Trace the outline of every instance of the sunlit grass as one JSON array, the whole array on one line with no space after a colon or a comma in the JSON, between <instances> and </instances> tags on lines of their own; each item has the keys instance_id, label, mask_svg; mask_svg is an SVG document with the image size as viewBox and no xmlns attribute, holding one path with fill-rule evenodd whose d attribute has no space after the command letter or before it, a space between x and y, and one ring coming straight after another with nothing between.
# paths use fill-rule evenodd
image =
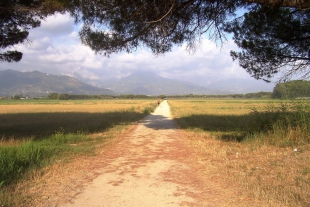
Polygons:
<instances>
[{"instance_id":1,"label":"sunlit grass","mask_svg":"<svg viewBox=\"0 0 310 207\"><path fill-rule=\"evenodd\" d=\"M26 179L35 170L48 166L58 160L67 160L77 156L94 155L98 150L96 146L111 140L132 123L134 123L153 111L157 105L155 100L109 100L99 101L96 100L92 101L24 101L0 102L0 192L0 205L13 205L20 196L12 193L13 186L17 184L21 179Z\"/></svg>"},{"instance_id":2,"label":"sunlit grass","mask_svg":"<svg viewBox=\"0 0 310 207\"><path fill-rule=\"evenodd\" d=\"M38 101L30 100L0 100L0 114L29 113L36 113L43 112L41 113L56 112L76 112L97 113L110 112L133 109L135 111L140 112L144 110L149 104L155 102L154 100L36 100Z\"/></svg>"},{"instance_id":3,"label":"sunlit grass","mask_svg":"<svg viewBox=\"0 0 310 207\"><path fill-rule=\"evenodd\" d=\"M277 100L211 100L169 100L171 107L172 113L181 128L189 130L206 131L224 140L234 140L241 141L246 139L251 140L259 136L260 141L264 140L278 146L294 146L310 143L310 104L305 101L301 102L299 101L295 102L289 101L284 102ZM264 136L269 139L263 139Z\"/></svg>"},{"instance_id":4,"label":"sunlit grass","mask_svg":"<svg viewBox=\"0 0 310 207\"><path fill-rule=\"evenodd\" d=\"M263 206L310 206L310 172L309 168L310 158L310 113L309 102L269 100L257 100L252 101L244 100L169 100L173 116L189 139L191 145L195 147L205 170L205 174L215 180L221 180L233 184L237 183L243 188L242 193L246 198L255 200Z\"/></svg>"}]
</instances>

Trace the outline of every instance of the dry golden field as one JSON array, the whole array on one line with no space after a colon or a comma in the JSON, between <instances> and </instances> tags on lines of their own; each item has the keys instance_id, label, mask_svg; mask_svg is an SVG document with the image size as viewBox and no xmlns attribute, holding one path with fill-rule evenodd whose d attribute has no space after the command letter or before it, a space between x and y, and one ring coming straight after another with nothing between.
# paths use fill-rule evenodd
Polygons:
<instances>
[{"instance_id":1,"label":"dry golden field","mask_svg":"<svg viewBox=\"0 0 310 207\"><path fill-rule=\"evenodd\" d=\"M182 136L187 136L188 144L192 146L203 168L205 176L211 177L215 181L230 186L241 187L240 196L245 199L253 198L266 206L310 206L310 164L309 102L298 103L264 100L168 100L172 114L179 126ZM107 100L63 101L26 100L22 101L0 101L0 151L1 155L4 159L1 172L8 169L7 159L3 155L17 154L32 159L23 161L31 170L12 167L12 171L7 172L1 176L12 180L10 185L0 182L0 202L9 204L22 203L25 198L14 193L15 191L24 192L28 187L30 179L40 180L40 170L32 170L48 166L58 160L65 160L76 159L94 154L98 148L106 145L113 140L118 139L125 133L129 125L139 120L156 107L156 100ZM9 176L21 169L23 173L17 178ZM15 147L23 146L21 153ZM11 164L20 162L12 159ZM48 170L52 175L53 167ZM23 155L28 150L30 154Z\"/></svg>"},{"instance_id":2,"label":"dry golden field","mask_svg":"<svg viewBox=\"0 0 310 207\"><path fill-rule=\"evenodd\" d=\"M97 153L98 148L101 148L116 139L129 128L131 124L135 123L154 110L157 105L156 100L105 100L69 101L35 100L0 100L0 206L19 206L23 203L27 196L27 190L33 181L40 177L41 169L49 169L50 165L54 166L60 160L67 162L83 157L91 156Z\"/></svg>"},{"instance_id":3,"label":"dry golden field","mask_svg":"<svg viewBox=\"0 0 310 207\"><path fill-rule=\"evenodd\" d=\"M188 137L189 143L195 149L200 161L203 166L205 175L214 178L211 180L216 180L230 186L242 186L243 190L239 193L244 199L253 198L266 204L262 206L310 206L310 149L309 140L310 138L308 121L309 113L309 103L305 103L303 114L297 117L301 119L305 115L305 126L289 126L285 129L276 127L264 130L257 130L255 119L253 119L253 109L258 110L270 110L259 115L263 117L277 112L276 107L282 107L295 106L289 101L284 104L280 101L260 100L255 101L241 100L169 100L173 116L183 130L184 136Z\"/></svg>"},{"instance_id":4,"label":"dry golden field","mask_svg":"<svg viewBox=\"0 0 310 207\"><path fill-rule=\"evenodd\" d=\"M51 135L58 131L62 131L66 133L74 133L78 132L89 133L100 132L110 128L115 125L124 124L136 121L142 118L146 114L150 112L156 107L156 100L87 100L83 101L75 100L64 101L42 100L25 100L17 101L0 101L0 113L1 117L0 122L0 138L2 141L14 139L27 139L31 138L39 139L43 136Z\"/></svg>"},{"instance_id":5,"label":"dry golden field","mask_svg":"<svg viewBox=\"0 0 310 207\"><path fill-rule=\"evenodd\" d=\"M98 113L111 112L125 110L133 110L139 112L143 112L144 108L149 105L156 102L156 100L64 100L60 101L54 100L17 100L12 101L0 100L0 114L28 113L44 113L69 112L77 112Z\"/></svg>"}]
</instances>

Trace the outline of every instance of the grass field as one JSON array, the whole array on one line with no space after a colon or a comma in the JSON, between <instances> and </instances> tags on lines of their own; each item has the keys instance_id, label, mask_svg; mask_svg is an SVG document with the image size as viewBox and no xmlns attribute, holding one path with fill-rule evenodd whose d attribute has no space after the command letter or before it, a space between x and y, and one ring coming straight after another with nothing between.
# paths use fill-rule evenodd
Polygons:
<instances>
[{"instance_id":1,"label":"grass field","mask_svg":"<svg viewBox=\"0 0 310 207\"><path fill-rule=\"evenodd\" d=\"M0 112L1 116L0 123L0 137L3 141L13 139L13 140L34 139L41 139L45 136L51 135L59 131L66 133L92 133L105 130L119 124L127 124L125 123L138 120L143 116L153 110L155 106L155 100L126 100L84 101L52 101L48 100L42 101L25 100L23 101L0 101Z\"/></svg>"},{"instance_id":2,"label":"grass field","mask_svg":"<svg viewBox=\"0 0 310 207\"><path fill-rule=\"evenodd\" d=\"M269 206L310 206L310 113L309 102L268 100L169 100L173 116L196 150L201 163L204 167L205 175L231 186L242 186L243 190L239 194L246 199L250 197L265 203Z\"/></svg>"},{"instance_id":3,"label":"grass field","mask_svg":"<svg viewBox=\"0 0 310 207\"><path fill-rule=\"evenodd\" d=\"M14 186L21 180L29 178L36 170L49 165L60 160L64 161L79 156L90 156L95 154L96 147L112 139L117 136L131 124L141 119L146 115L153 111L157 105L156 100L115 100L71 101L29 100L0 100L0 205L13 205L19 196L13 193Z\"/></svg>"},{"instance_id":4,"label":"grass field","mask_svg":"<svg viewBox=\"0 0 310 207\"><path fill-rule=\"evenodd\" d=\"M239 194L246 199L250 197L267 202L269 206L310 206L310 113L310 103L305 101L251 100L222 99L220 100L168 100L173 116L195 150L203 167L206 176L230 186L241 186L243 190ZM156 106L156 100L86 100L80 101L20 100L0 100L0 205L12 206L16 203L22 203L23 197L15 192L17 184L26 179L31 180L39 169L50 165L59 161L66 162L81 156L91 156L95 154L97 149L113 140L127 130L129 125L136 122L152 111Z\"/></svg>"}]
</instances>

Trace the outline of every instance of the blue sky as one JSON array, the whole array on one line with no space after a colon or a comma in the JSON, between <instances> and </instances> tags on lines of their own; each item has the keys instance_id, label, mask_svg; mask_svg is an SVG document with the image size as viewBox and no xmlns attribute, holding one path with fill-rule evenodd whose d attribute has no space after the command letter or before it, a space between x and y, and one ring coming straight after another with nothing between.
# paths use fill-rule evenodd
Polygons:
<instances>
[{"instance_id":1,"label":"blue sky","mask_svg":"<svg viewBox=\"0 0 310 207\"><path fill-rule=\"evenodd\" d=\"M14 47L24 53L23 58L19 63L1 63L0 70L11 69L22 71L39 71L54 74L73 75L73 73L77 73L84 78L103 81L110 78L120 78L137 71L152 71L164 77L174 79L184 80L204 86L207 86L217 81L230 78L239 78L253 81L253 84L264 81L258 81L253 78L240 67L237 61L233 62L229 54L231 50L237 50L236 45L230 40L221 47L210 41L206 38L202 38L202 44L194 54L188 54L185 49L185 45L181 47L175 47L172 52L156 57L146 48L141 48L136 52L132 54L123 53L113 54L108 58L101 55L96 55L91 49L84 45L82 45L78 35L80 25L75 25L73 19L67 14L58 14L47 18L47 20L42 22L41 27L31 30L29 36L30 42L20 45ZM267 84L270 88L274 88L274 84Z\"/></svg>"}]
</instances>

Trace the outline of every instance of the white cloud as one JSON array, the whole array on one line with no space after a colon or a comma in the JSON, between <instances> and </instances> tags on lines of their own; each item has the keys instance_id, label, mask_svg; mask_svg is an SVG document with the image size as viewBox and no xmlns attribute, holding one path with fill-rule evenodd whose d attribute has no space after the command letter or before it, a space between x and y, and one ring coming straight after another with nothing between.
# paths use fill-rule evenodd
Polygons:
<instances>
[{"instance_id":1,"label":"white cloud","mask_svg":"<svg viewBox=\"0 0 310 207\"><path fill-rule=\"evenodd\" d=\"M13 69L21 71L31 70L37 70L43 72L58 74L70 74L77 73L85 78L98 79L103 79L114 77L121 77L129 74L135 71L150 70L168 78L176 78L189 81L198 84L205 85L211 81L229 78L251 78L244 70L239 67L237 62L233 62L229 54L231 49L236 49L236 46L230 41L221 48L216 46L216 44L206 39L202 40L200 48L198 48L195 54L187 54L185 46L174 48L172 52L166 53L165 55L156 57L146 49L142 48L131 54L123 53L113 54L108 58L100 55L96 55L89 47L82 45L79 39L77 30L81 25L73 26L74 20L67 14L64 15L58 14L57 15L49 17L43 22L41 27L30 31L30 39L32 39L32 44L17 46L17 49L24 53L23 59L18 63L1 63L0 69Z\"/></svg>"},{"instance_id":2,"label":"white cloud","mask_svg":"<svg viewBox=\"0 0 310 207\"><path fill-rule=\"evenodd\" d=\"M44 20L41 22L41 26L38 29L39 32L46 32L50 34L57 35L63 34L67 34L73 31L74 22L73 18L71 18L69 14L62 14L58 13L52 16L49 16Z\"/></svg>"}]
</instances>

